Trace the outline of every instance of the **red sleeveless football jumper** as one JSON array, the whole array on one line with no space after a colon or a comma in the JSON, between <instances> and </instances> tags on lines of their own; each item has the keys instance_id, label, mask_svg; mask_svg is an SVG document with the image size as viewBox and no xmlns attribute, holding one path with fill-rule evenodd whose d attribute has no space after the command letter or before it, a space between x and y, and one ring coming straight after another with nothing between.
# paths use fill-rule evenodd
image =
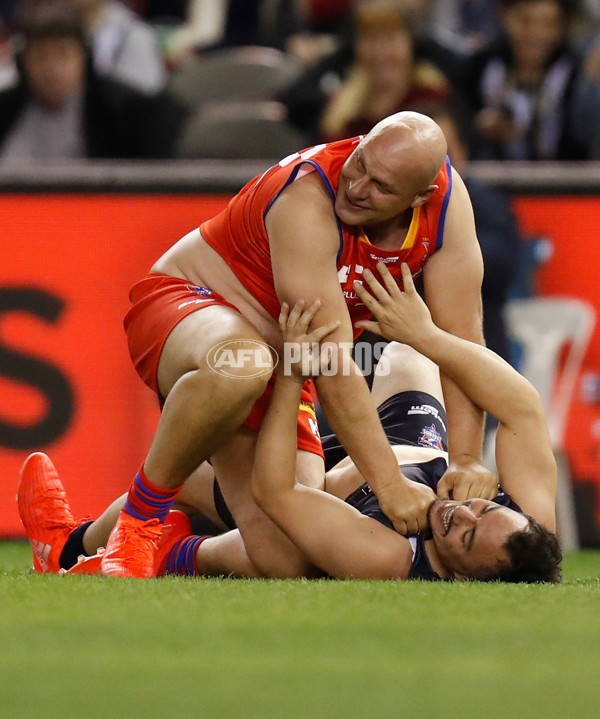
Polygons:
<instances>
[{"instance_id":1,"label":"red sleeveless football jumper","mask_svg":"<svg viewBox=\"0 0 600 719\"><path fill-rule=\"evenodd\" d=\"M316 146L287 157L260 176L249 182L230 202L224 211L201 225L202 236L211 247L222 256L244 286L275 319L279 316L280 304L275 291L271 263L269 241L265 226L265 219L270 207L284 189L295 180L301 170L317 171L330 195L333 211L340 172L344 163L356 148L361 137ZM376 263L383 261L401 288L401 262L407 262L414 277L418 275L428 258L442 246L444 219L451 192L451 165L447 158L435 181L438 187L426 204L414 210L410 227L401 248L393 250L382 250L371 244L363 231L358 227L346 225L338 220L339 246L337 261L338 276L352 322L370 317L369 311L358 299L353 289L353 283L360 280L365 267L371 269L377 276Z\"/></svg>"}]
</instances>

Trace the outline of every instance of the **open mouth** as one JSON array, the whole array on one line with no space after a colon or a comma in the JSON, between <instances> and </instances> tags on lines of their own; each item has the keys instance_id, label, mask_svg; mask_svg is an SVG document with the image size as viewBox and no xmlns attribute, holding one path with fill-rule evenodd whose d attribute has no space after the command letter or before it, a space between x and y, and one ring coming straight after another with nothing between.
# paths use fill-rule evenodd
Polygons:
<instances>
[{"instance_id":1,"label":"open mouth","mask_svg":"<svg viewBox=\"0 0 600 719\"><path fill-rule=\"evenodd\" d=\"M454 512L457 506L456 504L448 504L444 509L441 514L441 521L444 528L444 534L447 535L451 526L452 518Z\"/></svg>"}]
</instances>

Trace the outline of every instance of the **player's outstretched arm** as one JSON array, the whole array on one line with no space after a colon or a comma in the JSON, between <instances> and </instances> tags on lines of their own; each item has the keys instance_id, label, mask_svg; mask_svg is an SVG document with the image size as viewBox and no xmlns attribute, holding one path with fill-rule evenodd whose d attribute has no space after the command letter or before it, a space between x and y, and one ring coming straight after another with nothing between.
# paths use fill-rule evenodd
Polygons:
<instances>
[{"instance_id":1,"label":"player's outstretched arm","mask_svg":"<svg viewBox=\"0 0 600 719\"><path fill-rule=\"evenodd\" d=\"M389 339L408 344L432 360L450 377L454 380L474 403L497 418L500 423L497 435L496 458L502 486L524 510L546 525L550 529L554 529L554 507L556 487L556 468L544 410L538 394L531 384L500 357L485 347L459 338L436 327L427 307L416 291L408 265L403 265L404 293L399 289L384 265L380 264L378 268L384 284L379 283L370 272L364 275L372 294L357 284L355 289L377 320L356 323Z\"/></svg>"},{"instance_id":2,"label":"player's outstretched arm","mask_svg":"<svg viewBox=\"0 0 600 719\"><path fill-rule=\"evenodd\" d=\"M319 343L339 326L338 320L309 332L308 328L321 304L319 300L314 301L307 309L303 300L299 300L290 312L287 303L282 304L279 322L284 340L284 356L279 363L273 397L260 429L252 477L252 490L256 500L261 506L293 487L296 483L297 429L298 408L300 404L302 386L307 379L318 374L325 359L321 357Z\"/></svg>"},{"instance_id":3,"label":"player's outstretched arm","mask_svg":"<svg viewBox=\"0 0 600 719\"><path fill-rule=\"evenodd\" d=\"M483 345L481 285L483 278L483 262L476 231L473 212L468 192L459 174L452 169L452 189L444 223L443 244L422 267L425 298L435 324L451 334ZM448 498L450 491L455 499L465 499L476 496L485 497L487 492L495 492L498 478L481 465L484 429L484 414L446 373L440 372L448 423L448 439L449 467L438 484L438 495Z\"/></svg>"},{"instance_id":4,"label":"player's outstretched arm","mask_svg":"<svg viewBox=\"0 0 600 719\"><path fill-rule=\"evenodd\" d=\"M302 384L309 377L317 374L327 361L317 343L336 329L337 322L310 332L308 326L320 303L313 303L307 310L300 301L289 313L286 303L282 307L280 323L286 342L294 346L287 356L295 358L284 367L280 362L272 399L259 433L252 475L252 490L255 501L297 547L321 570L336 578L405 578L410 564L411 550L407 540L370 517L365 516L343 501L323 491L302 485L296 481L296 440L298 408Z\"/></svg>"}]
</instances>

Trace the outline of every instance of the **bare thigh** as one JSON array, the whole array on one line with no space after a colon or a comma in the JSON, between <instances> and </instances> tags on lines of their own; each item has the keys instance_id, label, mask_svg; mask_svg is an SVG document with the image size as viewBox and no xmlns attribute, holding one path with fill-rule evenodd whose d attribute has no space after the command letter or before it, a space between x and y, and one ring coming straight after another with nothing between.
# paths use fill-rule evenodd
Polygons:
<instances>
[{"instance_id":1,"label":"bare thigh","mask_svg":"<svg viewBox=\"0 0 600 719\"><path fill-rule=\"evenodd\" d=\"M188 315L175 326L165 343L158 366L158 384L162 396L166 397L178 379L188 372L200 369L207 371L207 377L215 379L219 377L207 366L207 355L214 346L224 341L238 339L261 341L262 337L253 325L238 312L226 306L216 305L201 309Z\"/></svg>"},{"instance_id":2,"label":"bare thigh","mask_svg":"<svg viewBox=\"0 0 600 719\"><path fill-rule=\"evenodd\" d=\"M409 346L392 341L385 349L379 361L375 374L371 392L374 402L377 407L389 398L401 392L408 391L418 391L425 392L435 397L443 405L443 395L438 366Z\"/></svg>"}]
</instances>

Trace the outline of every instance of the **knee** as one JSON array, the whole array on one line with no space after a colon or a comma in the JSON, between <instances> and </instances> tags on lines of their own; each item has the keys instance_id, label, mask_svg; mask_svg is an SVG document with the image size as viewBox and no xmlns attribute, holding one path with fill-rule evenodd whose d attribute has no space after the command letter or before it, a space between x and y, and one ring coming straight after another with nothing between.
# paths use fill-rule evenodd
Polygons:
<instances>
[{"instance_id":1,"label":"knee","mask_svg":"<svg viewBox=\"0 0 600 719\"><path fill-rule=\"evenodd\" d=\"M206 366L210 374L210 378L221 391L227 393L234 393L240 396L256 399L264 393L274 368L273 358L267 346L263 343L250 340L231 340L213 349L206 358Z\"/></svg>"},{"instance_id":2,"label":"knee","mask_svg":"<svg viewBox=\"0 0 600 719\"><path fill-rule=\"evenodd\" d=\"M208 403L212 406L238 406L252 404L265 392L272 372L273 365L272 361L260 368L264 370L261 374L252 365L238 366L233 366L227 371L217 372L208 365L198 367L185 373L175 384L169 393L169 396L175 393L185 395L188 399L196 396L203 406Z\"/></svg>"},{"instance_id":3,"label":"knee","mask_svg":"<svg viewBox=\"0 0 600 719\"><path fill-rule=\"evenodd\" d=\"M266 391L270 376L270 372L268 375L252 376L247 376L243 374L237 374L229 376L221 376L217 378L214 374L208 379L211 384L211 394L217 401L221 401L230 404L254 404Z\"/></svg>"}]
</instances>

